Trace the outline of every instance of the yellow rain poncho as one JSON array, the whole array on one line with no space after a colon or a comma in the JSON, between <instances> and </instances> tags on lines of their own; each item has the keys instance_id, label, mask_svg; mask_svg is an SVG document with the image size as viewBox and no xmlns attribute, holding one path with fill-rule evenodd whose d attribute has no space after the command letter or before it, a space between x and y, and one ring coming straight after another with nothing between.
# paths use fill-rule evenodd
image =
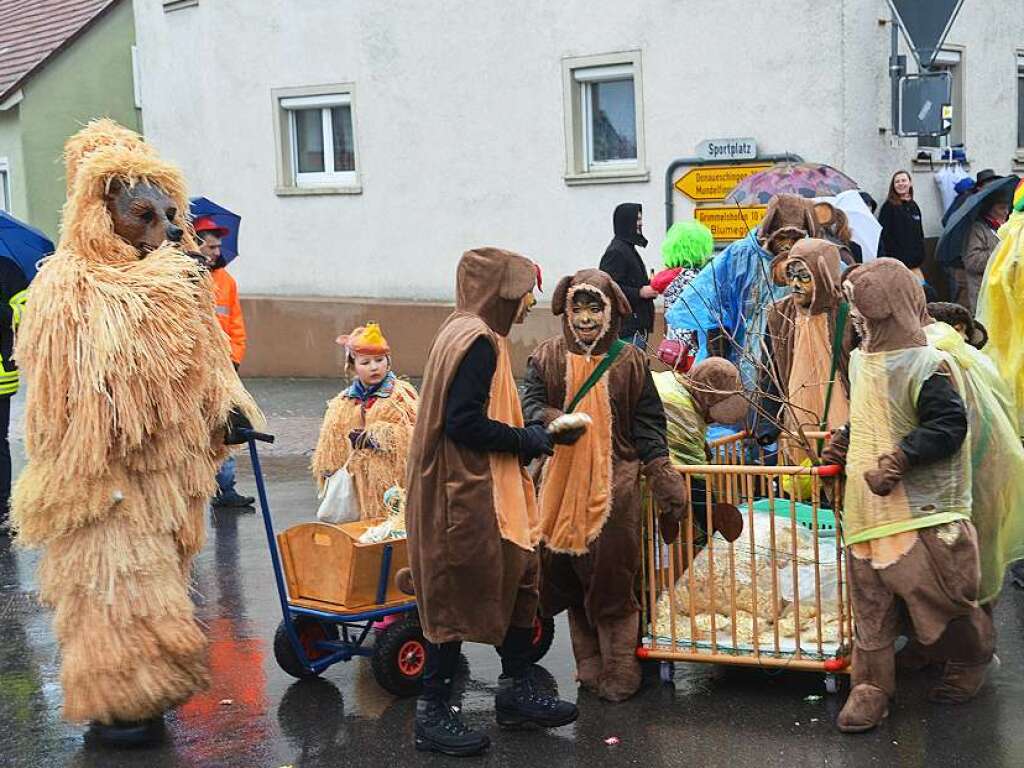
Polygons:
<instances>
[{"instance_id":1,"label":"yellow rain poncho","mask_svg":"<svg viewBox=\"0 0 1024 768\"><path fill-rule=\"evenodd\" d=\"M945 323L935 323L924 328L930 345L949 354L959 366L957 384L967 408L969 427L968 443L972 468L972 521L978 533L981 573L980 603L986 603L999 594L1006 565L1024 557L1024 448L1016 435L1017 411L1008 387L991 361L984 353L968 345L960 334Z\"/></svg>"},{"instance_id":2,"label":"yellow rain poncho","mask_svg":"<svg viewBox=\"0 0 1024 768\"><path fill-rule=\"evenodd\" d=\"M971 463L966 446L947 458L909 469L890 495L880 496L872 492L864 478L865 471L876 469L878 457L895 450L903 438L919 425L915 404L924 382L942 369L944 363L952 370L956 389L963 392L957 367L949 355L929 346L868 353L858 349L851 354L850 376L852 397L850 403L851 439L846 468L847 482L844 507L845 541L850 545L971 517Z\"/></svg>"},{"instance_id":3,"label":"yellow rain poncho","mask_svg":"<svg viewBox=\"0 0 1024 768\"><path fill-rule=\"evenodd\" d=\"M653 379L665 411L667 424L667 435L671 461L678 466L697 465L708 463L705 447L706 433L707 427L695 404L691 395L673 371L665 371L653 374Z\"/></svg>"},{"instance_id":4,"label":"yellow rain poncho","mask_svg":"<svg viewBox=\"0 0 1024 768\"><path fill-rule=\"evenodd\" d=\"M978 297L977 317L985 326L989 334L989 339L984 351L995 363L1003 379L1009 383L1018 415L1024 414L1024 313L1020 310L1024 302L1024 211L1023 183L1014 195L1015 210L999 231L1000 244L988 262ZM1024 434L1024 429L1019 420L1015 424L1018 435Z\"/></svg>"}]
</instances>

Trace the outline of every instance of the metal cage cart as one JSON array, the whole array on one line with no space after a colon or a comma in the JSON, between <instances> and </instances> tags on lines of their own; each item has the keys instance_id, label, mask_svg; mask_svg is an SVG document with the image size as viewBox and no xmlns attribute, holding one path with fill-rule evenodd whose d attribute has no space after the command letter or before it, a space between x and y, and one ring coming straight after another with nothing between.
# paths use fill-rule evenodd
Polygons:
<instances>
[{"instance_id":1,"label":"metal cage cart","mask_svg":"<svg viewBox=\"0 0 1024 768\"><path fill-rule=\"evenodd\" d=\"M672 546L664 544L659 533L658 516L653 504L648 504L644 543L645 634L638 649L639 657L661 661L662 680L671 679L674 661L707 662L766 668L781 668L823 673L827 691L837 691L837 674L848 673L853 628L840 525L842 480L839 466L769 465L762 449L752 449L743 432L711 443L711 464L679 467L691 496L689 520ZM711 530L711 516L714 503L733 504L744 517L744 533L732 544L717 535L706 538L706 546L700 546L704 530ZM778 455L792 457L795 451L781 450ZM806 437L816 440L825 436L813 432Z\"/></svg>"}]
</instances>

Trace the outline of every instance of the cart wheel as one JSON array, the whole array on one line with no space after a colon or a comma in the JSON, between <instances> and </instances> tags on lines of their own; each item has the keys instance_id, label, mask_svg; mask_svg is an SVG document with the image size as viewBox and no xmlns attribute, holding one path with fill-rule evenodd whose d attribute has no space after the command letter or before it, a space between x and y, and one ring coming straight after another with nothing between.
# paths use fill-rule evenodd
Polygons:
<instances>
[{"instance_id":1,"label":"cart wheel","mask_svg":"<svg viewBox=\"0 0 1024 768\"><path fill-rule=\"evenodd\" d=\"M389 692L397 696L406 697L418 694L422 687L422 678L426 662L426 644L419 621L411 616L391 625L378 634L371 662L374 675L379 685Z\"/></svg>"},{"instance_id":2,"label":"cart wheel","mask_svg":"<svg viewBox=\"0 0 1024 768\"><path fill-rule=\"evenodd\" d=\"M833 695L838 693L839 687L839 680L837 676L833 674L826 674L824 678L825 689L827 693Z\"/></svg>"},{"instance_id":3,"label":"cart wheel","mask_svg":"<svg viewBox=\"0 0 1024 768\"><path fill-rule=\"evenodd\" d=\"M659 665L659 677L662 683L672 683L674 679L675 669L674 663L669 661L662 661Z\"/></svg>"},{"instance_id":4,"label":"cart wheel","mask_svg":"<svg viewBox=\"0 0 1024 768\"><path fill-rule=\"evenodd\" d=\"M310 617L299 616L293 619L294 629L307 659L311 662L328 655L330 651L315 647L316 643L324 641L337 641L340 634L336 625L322 622ZM316 677L320 674L304 666L301 661L288 633L283 620L277 628L274 639L274 656L281 669L291 676L301 679Z\"/></svg>"}]
</instances>

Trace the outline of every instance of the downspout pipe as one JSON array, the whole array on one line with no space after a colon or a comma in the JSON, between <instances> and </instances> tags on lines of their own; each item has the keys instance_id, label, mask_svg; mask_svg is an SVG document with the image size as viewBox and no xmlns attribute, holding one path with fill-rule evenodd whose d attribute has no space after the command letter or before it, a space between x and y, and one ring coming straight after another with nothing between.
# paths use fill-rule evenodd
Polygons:
<instances>
[{"instance_id":1,"label":"downspout pipe","mask_svg":"<svg viewBox=\"0 0 1024 768\"><path fill-rule=\"evenodd\" d=\"M709 160L697 157L685 157L672 160L666 169L665 178L665 206L666 230L673 224L674 216L673 191L674 187L673 178L676 171L681 167L692 166L721 165L725 162L721 160ZM803 158L799 155L790 153L761 155L755 158L735 163L735 164L780 163L784 162L795 163L803 162Z\"/></svg>"}]
</instances>

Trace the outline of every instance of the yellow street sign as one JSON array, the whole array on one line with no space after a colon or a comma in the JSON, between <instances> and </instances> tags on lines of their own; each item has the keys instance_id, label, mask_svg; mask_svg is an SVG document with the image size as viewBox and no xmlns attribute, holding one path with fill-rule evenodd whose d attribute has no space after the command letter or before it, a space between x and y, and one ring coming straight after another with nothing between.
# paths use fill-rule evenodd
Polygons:
<instances>
[{"instance_id":1,"label":"yellow street sign","mask_svg":"<svg viewBox=\"0 0 1024 768\"><path fill-rule=\"evenodd\" d=\"M723 200L742 180L755 173L767 170L773 166L769 164L756 164L752 165L713 165L694 167L675 182L675 187L683 194L696 201L704 201Z\"/></svg>"},{"instance_id":2,"label":"yellow street sign","mask_svg":"<svg viewBox=\"0 0 1024 768\"><path fill-rule=\"evenodd\" d=\"M731 241L743 238L751 231L755 230L765 214L766 206L754 206L746 207L722 205L698 207L694 209L694 218L704 224L711 230L716 241Z\"/></svg>"}]
</instances>

